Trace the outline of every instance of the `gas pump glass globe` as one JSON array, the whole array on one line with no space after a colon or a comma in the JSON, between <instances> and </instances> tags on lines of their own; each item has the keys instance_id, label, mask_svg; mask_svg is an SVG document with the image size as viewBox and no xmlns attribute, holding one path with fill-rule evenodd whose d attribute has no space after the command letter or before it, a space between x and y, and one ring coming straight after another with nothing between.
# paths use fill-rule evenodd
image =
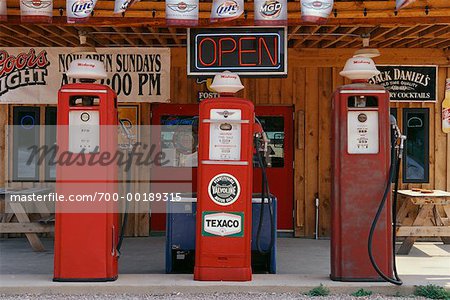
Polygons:
<instances>
[{"instance_id":1,"label":"gas pump glass globe","mask_svg":"<svg viewBox=\"0 0 450 300\"><path fill-rule=\"evenodd\" d=\"M243 89L244 88L238 75L230 72L228 71L224 71L224 72L217 74L216 74L210 87L220 94L225 93L234 94Z\"/></svg>"}]
</instances>

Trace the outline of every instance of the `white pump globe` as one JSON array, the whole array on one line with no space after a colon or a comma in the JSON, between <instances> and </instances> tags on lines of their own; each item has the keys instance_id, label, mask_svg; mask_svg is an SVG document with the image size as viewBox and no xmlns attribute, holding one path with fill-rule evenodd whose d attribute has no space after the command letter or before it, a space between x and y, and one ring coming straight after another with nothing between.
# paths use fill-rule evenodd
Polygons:
<instances>
[{"instance_id":1,"label":"white pump globe","mask_svg":"<svg viewBox=\"0 0 450 300\"><path fill-rule=\"evenodd\" d=\"M214 90L220 94L221 93L236 93L244 88L238 75L230 72L228 71L224 71L224 72L217 74L216 74L210 87Z\"/></svg>"},{"instance_id":2,"label":"white pump globe","mask_svg":"<svg viewBox=\"0 0 450 300\"><path fill-rule=\"evenodd\" d=\"M98 80L107 78L107 76L103 62L97 60L89 59L78 59L71 62L68 70L66 74L70 78L79 79L83 79Z\"/></svg>"},{"instance_id":3,"label":"white pump globe","mask_svg":"<svg viewBox=\"0 0 450 300\"><path fill-rule=\"evenodd\" d=\"M348 59L343 69L340 73L340 75L345 77L351 80L367 80L381 73L376 67L375 63L372 59L368 57L355 56L349 59Z\"/></svg>"}]
</instances>

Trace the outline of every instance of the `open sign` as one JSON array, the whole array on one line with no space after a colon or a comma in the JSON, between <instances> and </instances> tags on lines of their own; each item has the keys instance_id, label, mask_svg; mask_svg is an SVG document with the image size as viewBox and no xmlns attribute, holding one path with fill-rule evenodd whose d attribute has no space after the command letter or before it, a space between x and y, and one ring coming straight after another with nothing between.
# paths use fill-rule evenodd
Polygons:
<instances>
[{"instance_id":1,"label":"open sign","mask_svg":"<svg viewBox=\"0 0 450 300\"><path fill-rule=\"evenodd\" d=\"M287 53L286 32L285 27L273 27L269 28L259 27L242 27L240 28L216 28L210 29L206 28L190 29L188 34L189 38L188 45L188 75L212 75L227 70L231 71L240 75L249 76L278 76L282 77L287 75Z\"/></svg>"}]
</instances>

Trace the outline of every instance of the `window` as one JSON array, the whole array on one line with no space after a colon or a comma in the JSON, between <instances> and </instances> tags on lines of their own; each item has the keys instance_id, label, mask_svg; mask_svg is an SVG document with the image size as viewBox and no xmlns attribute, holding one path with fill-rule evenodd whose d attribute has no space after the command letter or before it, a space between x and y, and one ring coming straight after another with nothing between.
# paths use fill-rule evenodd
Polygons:
<instances>
[{"instance_id":1,"label":"window","mask_svg":"<svg viewBox=\"0 0 450 300\"><path fill-rule=\"evenodd\" d=\"M161 149L165 156L170 162L164 167L197 167L198 165L197 153L198 137L198 117L196 116L165 115L161 117L160 123L161 125Z\"/></svg>"},{"instance_id":2,"label":"window","mask_svg":"<svg viewBox=\"0 0 450 300\"><path fill-rule=\"evenodd\" d=\"M29 161L31 152L33 146L39 146L40 132L39 134L40 116L40 112L39 107L30 107L18 106L13 108L13 165L13 181L39 181L39 168L37 162L37 157L35 156L33 160Z\"/></svg>"},{"instance_id":3,"label":"window","mask_svg":"<svg viewBox=\"0 0 450 300\"><path fill-rule=\"evenodd\" d=\"M45 145L49 148L56 144L56 136L57 114L57 107L45 107ZM56 165L49 165L49 156L46 156L45 171L45 181L56 181Z\"/></svg>"},{"instance_id":4,"label":"window","mask_svg":"<svg viewBox=\"0 0 450 300\"><path fill-rule=\"evenodd\" d=\"M284 130L284 117L280 116L257 116L257 117L261 124L266 135L269 140L268 145L268 156L263 159L267 159L265 162L269 168L284 168L284 137L285 139ZM253 160L254 167L261 167L256 156Z\"/></svg>"},{"instance_id":5,"label":"window","mask_svg":"<svg viewBox=\"0 0 450 300\"><path fill-rule=\"evenodd\" d=\"M403 133L407 136L404 155L403 166L403 183L422 183L429 182L429 108L405 108L403 111Z\"/></svg>"}]
</instances>

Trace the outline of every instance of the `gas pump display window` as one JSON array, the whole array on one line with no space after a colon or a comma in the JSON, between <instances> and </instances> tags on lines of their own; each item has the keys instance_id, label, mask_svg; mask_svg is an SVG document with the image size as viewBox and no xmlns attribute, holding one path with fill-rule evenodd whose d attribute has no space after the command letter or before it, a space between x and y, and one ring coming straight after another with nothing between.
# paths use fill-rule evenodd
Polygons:
<instances>
[{"instance_id":1,"label":"gas pump display window","mask_svg":"<svg viewBox=\"0 0 450 300\"><path fill-rule=\"evenodd\" d=\"M429 182L429 110L426 108L413 109L409 108L403 110L403 131L407 137L406 141L405 158L403 161L403 182L414 183Z\"/></svg>"},{"instance_id":2,"label":"gas pump display window","mask_svg":"<svg viewBox=\"0 0 450 300\"><path fill-rule=\"evenodd\" d=\"M168 115L166 116L162 116L160 121L161 127L161 150L169 162L163 167L197 167L198 165L197 151L198 139L198 117L177 115L177 116Z\"/></svg>"},{"instance_id":3,"label":"gas pump display window","mask_svg":"<svg viewBox=\"0 0 450 300\"><path fill-rule=\"evenodd\" d=\"M284 168L284 158L285 154L284 143L285 136L284 131L284 117L280 116L257 116L257 117L261 124L269 140L267 152L267 156L263 158L266 164L266 167L273 168ZM259 163L256 157L254 157L253 162L254 167L260 167Z\"/></svg>"}]
</instances>

